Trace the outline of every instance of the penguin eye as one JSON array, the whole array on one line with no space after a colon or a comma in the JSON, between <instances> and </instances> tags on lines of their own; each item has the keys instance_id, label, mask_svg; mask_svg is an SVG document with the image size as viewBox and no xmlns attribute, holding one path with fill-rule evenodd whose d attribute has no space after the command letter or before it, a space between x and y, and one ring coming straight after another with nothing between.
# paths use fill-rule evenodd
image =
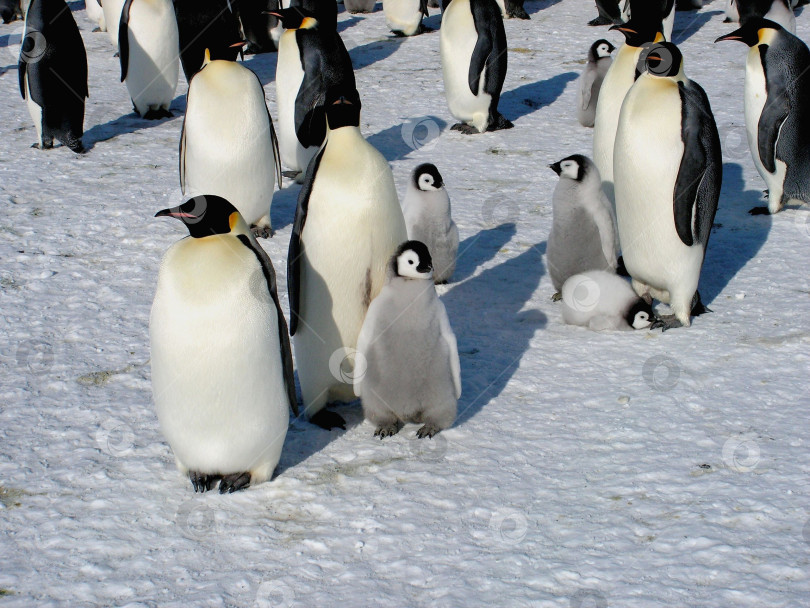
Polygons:
<instances>
[{"instance_id":1,"label":"penguin eye","mask_svg":"<svg viewBox=\"0 0 810 608\"><path fill-rule=\"evenodd\" d=\"M408 262L411 266L412 265L414 264L414 260L413 259L409 259Z\"/></svg>"}]
</instances>

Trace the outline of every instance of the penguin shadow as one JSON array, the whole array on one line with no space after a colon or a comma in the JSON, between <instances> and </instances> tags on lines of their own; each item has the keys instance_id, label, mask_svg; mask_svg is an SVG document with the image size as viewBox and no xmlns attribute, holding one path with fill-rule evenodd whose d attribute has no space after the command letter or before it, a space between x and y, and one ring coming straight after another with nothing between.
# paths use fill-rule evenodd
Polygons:
<instances>
[{"instance_id":1,"label":"penguin shadow","mask_svg":"<svg viewBox=\"0 0 810 608\"><path fill-rule=\"evenodd\" d=\"M263 87L275 80L278 52L269 52L251 55L246 55L243 65L255 73L259 79Z\"/></svg>"},{"instance_id":2,"label":"penguin shadow","mask_svg":"<svg viewBox=\"0 0 810 608\"><path fill-rule=\"evenodd\" d=\"M273 196L270 210L271 224L274 231L277 231L293 223L295 215L300 188L297 184L291 183L285 187L277 190Z\"/></svg>"},{"instance_id":3,"label":"penguin shadow","mask_svg":"<svg viewBox=\"0 0 810 608\"><path fill-rule=\"evenodd\" d=\"M165 123L167 119L155 120L148 120L141 117L134 111L132 113L122 116L106 123L96 125L85 131L82 140L86 151L90 152L97 143L108 141L119 136L156 127ZM186 97L183 93L174 98L170 105L170 110L174 116L170 120L175 120L183 115L186 109Z\"/></svg>"},{"instance_id":4,"label":"penguin shadow","mask_svg":"<svg viewBox=\"0 0 810 608\"><path fill-rule=\"evenodd\" d=\"M544 273L543 254L545 243L539 243L529 247L526 251L455 286L442 297L452 326L457 338L461 365L462 393L458 408L457 425L466 422L494 399L500 395L516 371L536 332L546 326L548 317L536 309L523 310L524 306L531 300Z\"/></svg>"},{"instance_id":5,"label":"penguin shadow","mask_svg":"<svg viewBox=\"0 0 810 608\"><path fill-rule=\"evenodd\" d=\"M527 0L524 4L524 8L528 14L532 15L557 4L563 0Z\"/></svg>"},{"instance_id":6,"label":"penguin shadow","mask_svg":"<svg viewBox=\"0 0 810 608\"><path fill-rule=\"evenodd\" d=\"M337 25L337 30L339 34L363 21L363 18L352 15L346 19L339 21ZM344 5L339 5L339 13L345 13L347 12L343 6ZM376 4L375 9L376 11Z\"/></svg>"},{"instance_id":7,"label":"penguin shadow","mask_svg":"<svg viewBox=\"0 0 810 608\"><path fill-rule=\"evenodd\" d=\"M375 40L362 45L356 46L348 51L352 62L353 68L357 70L364 68L375 63L386 59L392 55L406 39L406 37L393 37Z\"/></svg>"},{"instance_id":8,"label":"penguin shadow","mask_svg":"<svg viewBox=\"0 0 810 608\"><path fill-rule=\"evenodd\" d=\"M697 32L716 15L725 15L724 11L714 11L700 12L694 11L681 11L677 12L672 37L675 44L680 45Z\"/></svg>"},{"instance_id":9,"label":"penguin shadow","mask_svg":"<svg viewBox=\"0 0 810 608\"><path fill-rule=\"evenodd\" d=\"M483 230L463 240L459 245L455 272L451 278L451 284L465 280L474 273L475 269L495 257L502 247L510 241L516 233L516 225L510 222L502 224L493 228Z\"/></svg>"},{"instance_id":10,"label":"penguin shadow","mask_svg":"<svg viewBox=\"0 0 810 608\"><path fill-rule=\"evenodd\" d=\"M500 99L499 109L509 120L515 120L532 113L540 107L550 105L563 94L568 83L577 79L580 75L575 72L565 72L548 79L527 84L503 93Z\"/></svg>"},{"instance_id":11,"label":"penguin shadow","mask_svg":"<svg viewBox=\"0 0 810 608\"><path fill-rule=\"evenodd\" d=\"M703 302L709 304L718 297L733 278L750 260L754 258L766 241L772 225L771 215L751 216L747 211L752 207L762 203L761 191L745 190L742 166L736 163L725 163L720 201L715 220L715 228L710 238L700 282L700 291Z\"/></svg>"},{"instance_id":12,"label":"penguin shadow","mask_svg":"<svg viewBox=\"0 0 810 608\"><path fill-rule=\"evenodd\" d=\"M419 123L408 133L403 124L397 124L366 138L369 143L382 153L389 162L402 159L424 146L428 145L441 135L447 125L445 121L435 116L427 116L418 119Z\"/></svg>"}]
</instances>

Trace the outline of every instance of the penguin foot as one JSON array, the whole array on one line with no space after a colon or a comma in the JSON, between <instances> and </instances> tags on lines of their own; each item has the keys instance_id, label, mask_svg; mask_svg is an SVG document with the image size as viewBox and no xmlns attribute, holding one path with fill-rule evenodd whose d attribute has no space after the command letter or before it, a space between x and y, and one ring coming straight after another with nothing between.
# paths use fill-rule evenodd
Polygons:
<instances>
[{"instance_id":1,"label":"penguin foot","mask_svg":"<svg viewBox=\"0 0 810 608\"><path fill-rule=\"evenodd\" d=\"M92 32L93 33L101 32L102 31L100 27L97 27L93 29Z\"/></svg>"},{"instance_id":2,"label":"penguin foot","mask_svg":"<svg viewBox=\"0 0 810 608\"><path fill-rule=\"evenodd\" d=\"M427 0L427 3L426 3L429 8L436 8L436 9L440 8L440 4L438 0Z\"/></svg>"},{"instance_id":3,"label":"penguin foot","mask_svg":"<svg viewBox=\"0 0 810 608\"><path fill-rule=\"evenodd\" d=\"M386 425L379 426L374 433L374 437L378 437L382 440L386 437L392 436L398 433L400 429L400 426L398 422L394 422Z\"/></svg>"},{"instance_id":4,"label":"penguin foot","mask_svg":"<svg viewBox=\"0 0 810 608\"><path fill-rule=\"evenodd\" d=\"M661 316L656 316L654 320L650 326L650 330L661 328L663 333L669 329L678 328L683 326L682 322L674 315L665 315Z\"/></svg>"},{"instance_id":5,"label":"penguin foot","mask_svg":"<svg viewBox=\"0 0 810 608\"><path fill-rule=\"evenodd\" d=\"M287 170L289 171L282 171L282 176L286 178L296 180L299 175L302 172L296 171L291 171Z\"/></svg>"},{"instance_id":6,"label":"penguin foot","mask_svg":"<svg viewBox=\"0 0 810 608\"><path fill-rule=\"evenodd\" d=\"M340 414L324 409L315 414L309 419L311 423L326 430L330 430L334 428L340 428L346 431L345 421Z\"/></svg>"},{"instance_id":7,"label":"penguin foot","mask_svg":"<svg viewBox=\"0 0 810 608\"><path fill-rule=\"evenodd\" d=\"M620 276L627 277L631 277L624 263L623 256L619 256L617 260L616 274Z\"/></svg>"},{"instance_id":8,"label":"penguin foot","mask_svg":"<svg viewBox=\"0 0 810 608\"><path fill-rule=\"evenodd\" d=\"M478 129L471 125L464 123L457 123L451 127L451 130L458 131L464 134L470 135L479 133Z\"/></svg>"},{"instance_id":9,"label":"penguin foot","mask_svg":"<svg viewBox=\"0 0 810 608\"><path fill-rule=\"evenodd\" d=\"M422 34L431 32L435 31L435 28L430 27L425 25L426 24L420 24L420 25L417 31L417 34Z\"/></svg>"},{"instance_id":10,"label":"penguin foot","mask_svg":"<svg viewBox=\"0 0 810 608\"><path fill-rule=\"evenodd\" d=\"M514 6L507 10L507 16L510 18L516 18L529 21L530 17L523 7Z\"/></svg>"},{"instance_id":11,"label":"penguin foot","mask_svg":"<svg viewBox=\"0 0 810 608\"><path fill-rule=\"evenodd\" d=\"M611 25L613 24L613 20L603 16L599 16L592 20L587 23L588 26L598 26Z\"/></svg>"},{"instance_id":12,"label":"penguin foot","mask_svg":"<svg viewBox=\"0 0 810 608\"><path fill-rule=\"evenodd\" d=\"M698 316L704 314L713 312L712 310L705 306L702 302L699 292L696 292L692 299L691 316Z\"/></svg>"},{"instance_id":13,"label":"penguin foot","mask_svg":"<svg viewBox=\"0 0 810 608\"><path fill-rule=\"evenodd\" d=\"M441 429L432 423L427 423L420 428L417 432L417 437L421 439L426 437L431 438L433 437L441 431Z\"/></svg>"},{"instance_id":14,"label":"penguin foot","mask_svg":"<svg viewBox=\"0 0 810 608\"><path fill-rule=\"evenodd\" d=\"M194 471L189 471L188 475L195 492L203 493L213 488L222 477L218 475L210 475Z\"/></svg>"},{"instance_id":15,"label":"penguin foot","mask_svg":"<svg viewBox=\"0 0 810 608\"><path fill-rule=\"evenodd\" d=\"M514 127L514 124L499 113L496 116L492 117L486 130L489 132L499 130L506 129L510 129Z\"/></svg>"},{"instance_id":16,"label":"penguin foot","mask_svg":"<svg viewBox=\"0 0 810 608\"><path fill-rule=\"evenodd\" d=\"M119 52L115 52L114 55L115 58L119 58L120 57L120 53Z\"/></svg>"},{"instance_id":17,"label":"penguin foot","mask_svg":"<svg viewBox=\"0 0 810 608\"><path fill-rule=\"evenodd\" d=\"M147 120L159 120L165 118L170 118L174 115L169 111L160 107L159 109L150 109L141 117Z\"/></svg>"},{"instance_id":18,"label":"penguin foot","mask_svg":"<svg viewBox=\"0 0 810 608\"><path fill-rule=\"evenodd\" d=\"M251 227L251 231L255 238L271 238L274 234L274 232L270 226L259 226L255 225Z\"/></svg>"},{"instance_id":19,"label":"penguin foot","mask_svg":"<svg viewBox=\"0 0 810 608\"><path fill-rule=\"evenodd\" d=\"M561 292L557 292L553 294L550 301L557 302L563 299L562 298Z\"/></svg>"},{"instance_id":20,"label":"penguin foot","mask_svg":"<svg viewBox=\"0 0 810 608\"><path fill-rule=\"evenodd\" d=\"M723 23L730 23L732 22L730 18L726 17L723 21Z\"/></svg>"},{"instance_id":21,"label":"penguin foot","mask_svg":"<svg viewBox=\"0 0 810 608\"><path fill-rule=\"evenodd\" d=\"M247 488L250 484L251 478L251 474L247 472L224 475L219 485L219 494L232 493Z\"/></svg>"},{"instance_id":22,"label":"penguin foot","mask_svg":"<svg viewBox=\"0 0 810 608\"><path fill-rule=\"evenodd\" d=\"M758 206L760 207L755 207L749 210L748 213L753 216L762 215L770 215L770 212L767 206Z\"/></svg>"}]
</instances>

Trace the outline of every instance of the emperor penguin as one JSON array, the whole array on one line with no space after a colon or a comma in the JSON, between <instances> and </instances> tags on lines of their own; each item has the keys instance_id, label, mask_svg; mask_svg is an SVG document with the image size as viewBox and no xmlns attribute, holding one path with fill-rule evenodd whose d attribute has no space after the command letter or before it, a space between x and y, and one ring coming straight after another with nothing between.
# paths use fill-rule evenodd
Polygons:
<instances>
[{"instance_id":1,"label":"emperor penguin","mask_svg":"<svg viewBox=\"0 0 810 608\"><path fill-rule=\"evenodd\" d=\"M524 20L529 20L530 18L524 7L524 0L496 0L502 12L502 16L505 18L516 18Z\"/></svg>"},{"instance_id":2,"label":"emperor penguin","mask_svg":"<svg viewBox=\"0 0 810 608\"><path fill-rule=\"evenodd\" d=\"M427 0L383 0L383 9L387 25L396 36L412 36L427 31L422 22L423 17L428 17Z\"/></svg>"},{"instance_id":3,"label":"emperor penguin","mask_svg":"<svg viewBox=\"0 0 810 608\"><path fill-rule=\"evenodd\" d=\"M172 116L169 107L173 99L179 76L178 30L174 11L170 0L126 0L122 12L119 27L119 54L121 69L121 81L126 83L135 111L145 119L158 119Z\"/></svg>"},{"instance_id":4,"label":"emperor penguin","mask_svg":"<svg viewBox=\"0 0 810 608\"><path fill-rule=\"evenodd\" d=\"M601 188L601 181L598 170L591 160L581 155L573 155L549 166L561 178L554 190L552 204L553 216L552 225L547 244L547 266L556 293L554 299L559 299L563 284L572 275L590 270L616 271L617 263L615 224L612 208Z\"/></svg>"},{"instance_id":5,"label":"emperor penguin","mask_svg":"<svg viewBox=\"0 0 810 608\"><path fill-rule=\"evenodd\" d=\"M745 115L747 136L755 166L768 187L768 206L751 209L751 214L776 213L789 201L810 203L810 51L805 43L775 22L755 17L747 20L741 28L716 40L737 40L749 45L745 83Z\"/></svg>"},{"instance_id":6,"label":"emperor penguin","mask_svg":"<svg viewBox=\"0 0 810 608\"><path fill-rule=\"evenodd\" d=\"M621 18L621 22L627 22L635 16L637 18L643 13L648 13L651 18L662 21L662 30L665 40L671 41L675 18L676 6L676 0L621 0L620 4Z\"/></svg>"},{"instance_id":7,"label":"emperor penguin","mask_svg":"<svg viewBox=\"0 0 810 608\"><path fill-rule=\"evenodd\" d=\"M562 317L566 324L586 327L594 331L642 329L649 328L655 318L651 304L638 296L627 281L614 273L601 270L593 270L573 275L566 280L561 289L562 301Z\"/></svg>"},{"instance_id":8,"label":"emperor penguin","mask_svg":"<svg viewBox=\"0 0 810 608\"><path fill-rule=\"evenodd\" d=\"M64 0L31 0L26 12L24 35L21 46L18 67L19 87L37 131L38 142L34 146L43 149L52 148L54 137L77 154L84 151L82 143L85 101L88 96L86 51L77 25L70 10Z\"/></svg>"},{"instance_id":9,"label":"emperor penguin","mask_svg":"<svg viewBox=\"0 0 810 608\"><path fill-rule=\"evenodd\" d=\"M418 241L408 241L399 246L389 262L385 286L369 307L358 339L356 359L362 366L354 376L354 393L361 398L364 415L376 428L374 434L382 439L397 433L403 423L416 423L424 425L416 431L419 438L432 437L453 424L461 392L460 367L456 338L451 328L445 307L438 298L433 282L431 256L425 244Z\"/></svg>"},{"instance_id":10,"label":"emperor penguin","mask_svg":"<svg viewBox=\"0 0 810 608\"><path fill-rule=\"evenodd\" d=\"M20 0L0 0L0 17L5 24L9 23L14 20L22 16L22 11L20 3ZM94 0L88 0L89 2Z\"/></svg>"},{"instance_id":11,"label":"emperor penguin","mask_svg":"<svg viewBox=\"0 0 810 608\"><path fill-rule=\"evenodd\" d=\"M435 165L426 162L416 167L412 173L406 194L402 203L403 212L409 240L419 241L425 244L430 252L433 262L433 276L435 284L446 284L450 279L455 269L459 240L458 228L452 218L450 200L441 175Z\"/></svg>"},{"instance_id":12,"label":"emperor penguin","mask_svg":"<svg viewBox=\"0 0 810 608\"><path fill-rule=\"evenodd\" d=\"M593 43L588 52L588 61L579 79L577 113L577 119L584 127L593 127L594 123L598 99L603 80L612 62L611 53L616 49L608 40L600 39Z\"/></svg>"},{"instance_id":13,"label":"emperor penguin","mask_svg":"<svg viewBox=\"0 0 810 608\"><path fill-rule=\"evenodd\" d=\"M644 71L628 93L622 108L616 139L614 166L617 220L624 261L636 293L649 302L654 298L671 305L673 315L657 318L653 326L665 329L690 325L690 316L708 311L701 303L697 288L721 189L722 161L719 136L708 98L701 86L685 77L682 54L674 44L664 42L652 46L638 71Z\"/></svg>"},{"instance_id":14,"label":"emperor penguin","mask_svg":"<svg viewBox=\"0 0 810 608\"><path fill-rule=\"evenodd\" d=\"M462 121L451 128L468 134L512 128L513 124L499 113L497 108L507 69L507 50L506 37L501 12L494 0L453 0L444 10L440 32L440 48L446 100L453 116Z\"/></svg>"},{"instance_id":15,"label":"emperor penguin","mask_svg":"<svg viewBox=\"0 0 810 608\"><path fill-rule=\"evenodd\" d=\"M247 45L245 49L245 54L258 54L276 51L280 34L278 18L271 13L280 9L279 0L240 0L237 6L239 20Z\"/></svg>"},{"instance_id":16,"label":"emperor penguin","mask_svg":"<svg viewBox=\"0 0 810 608\"><path fill-rule=\"evenodd\" d=\"M87 0L85 1L87 15L89 19L97 24L97 31L106 32L106 22L102 6L98 0Z\"/></svg>"},{"instance_id":17,"label":"emperor penguin","mask_svg":"<svg viewBox=\"0 0 810 608\"><path fill-rule=\"evenodd\" d=\"M737 0L725 0L725 6L724 11L726 15L724 21L725 23L734 22L739 22L739 12L737 4Z\"/></svg>"},{"instance_id":18,"label":"emperor penguin","mask_svg":"<svg viewBox=\"0 0 810 608\"><path fill-rule=\"evenodd\" d=\"M613 160L614 146L620 111L626 94L635 81L637 64L644 45L663 40L661 21L653 18L650 13L639 11L639 16L623 24L610 27L623 33L627 41L619 47L602 83L594 121L593 160L597 167L602 180L602 187L615 209L613 178Z\"/></svg>"},{"instance_id":19,"label":"emperor penguin","mask_svg":"<svg viewBox=\"0 0 810 608\"><path fill-rule=\"evenodd\" d=\"M344 0L344 6L347 11L352 14L361 13L370 13L374 11L376 0Z\"/></svg>"},{"instance_id":20,"label":"emperor penguin","mask_svg":"<svg viewBox=\"0 0 810 608\"><path fill-rule=\"evenodd\" d=\"M206 51L204 66L194 76L189 87L186 112L180 140L180 182L183 193L189 196L204 193L211 193L232 200L248 224L253 227L257 235L267 237L271 234L270 209L275 183L281 183L279 152L274 126L266 105L263 88L259 79L251 70L234 61L212 60Z\"/></svg>"},{"instance_id":21,"label":"emperor penguin","mask_svg":"<svg viewBox=\"0 0 810 608\"><path fill-rule=\"evenodd\" d=\"M309 163L323 143L326 136L325 95L331 86L343 86L353 91L356 87L355 78L350 56L334 25L330 23L328 13L326 23L322 24L318 15L304 8L288 8L276 12L285 30L280 39L275 80L279 118L279 145L282 165L290 170L290 175L300 182Z\"/></svg>"},{"instance_id":22,"label":"emperor penguin","mask_svg":"<svg viewBox=\"0 0 810 608\"><path fill-rule=\"evenodd\" d=\"M341 416L323 408L331 401L354 401L351 358L368 307L381 290L385 280L387 262L399 244L407 240L406 228L389 165L382 155L364 139L360 131L360 99L356 90L338 86L327 91L325 102L329 130L325 143L309 165L298 200L288 258L288 278L291 313L290 330L294 338L297 367L306 414L313 423L327 429L346 425Z\"/></svg>"},{"instance_id":23,"label":"emperor penguin","mask_svg":"<svg viewBox=\"0 0 810 608\"><path fill-rule=\"evenodd\" d=\"M740 24L744 25L749 19L762 18L775 22L794 35L796 34L796 20L792 5L790 0L733 0L734 2Z\"/></svg>"},{"instance_id":24,"label":"emperor penguin","mask_svg":"<svg viewBox=\"0 0 810 608\"><path fill-rule=\"evenodd\" d=\"M612 25L621 22L621 12L618 0L596 0L596 5L598 12L598 17L595 18L588 23L589 26L593 26Z\"/></svg>"},{"instance_id":25,"label":"emperor penguin","mask_svg":"<svg viewBox=\"0 0 810 608\"><path fill-rule=\"evenodd\" d=\"M119 39L119 26L124 5L127 0L102 0L102 9L105 22L107 27L106 31L111 42L116 49L118 49Z\"/></svg>"},{"instance_id":26,"label":"emperor penguin","mask_svg":"<svg viewBox=\"0 0 810 608\"><path fill-rule=\"evenodd\" d=\"M220 196L208 195L192 198L179 207L159 211L155 216L176 218L183 222L191 235L173 244L162 259L150 319L151 365L153 395L161 430L172 449L178 469L189 477L195 491L204 492L219 484L220 493L232 492L270 479L278 463L289 422L288 407L298 416L291 352L286 322L280 306L272 262L256 241L236 208Z\"/></svg>"},{"instance_id":27,"label":"emperor penguin","mask_svg":"<svg viewBox=\"0 0 810 608\"><path fill-rule=\"evenodd\" d=\"M202 67L207 49L211 59L234 61L240 53L242 37L238 17L232 0L173 0L179 36L180 59L187 82L190 82L194 74Z\"/></svg>"}]
</instances>

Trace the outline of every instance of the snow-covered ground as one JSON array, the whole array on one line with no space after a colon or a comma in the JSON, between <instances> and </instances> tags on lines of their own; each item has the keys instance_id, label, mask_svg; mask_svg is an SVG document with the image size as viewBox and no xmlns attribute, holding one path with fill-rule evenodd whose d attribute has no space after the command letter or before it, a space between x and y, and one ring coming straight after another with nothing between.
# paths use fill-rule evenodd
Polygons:
<instances>
[{"instance_id":1,"label":"snow-covered ground","mask_svg":"<svg viewBox=\"0 0 810 608\"><path fill-rule=\"evenodd\" d=\"M446 179L462 241L456 279L441 291L461 352L463 391L456 426L431 440L417 440L415 424L381 443L356 404L342 408L349 430L323 431L299 419L292 423L275 480L234 495L194 495L159 432L150 392L148 318L160 257L185 231L180 224L152 217L157 210L180 202L176 154L187 85L178 86L175 119L154 123L134 117L108 38L92 31L81 2L71 3L87 47L91 74L83 157L61 148L46 152L29 148L37 136L17 89L16 53L22 22L0 26L0 311L0 606L441 606L616 606L805 606L810 600L810 503L808 496L810 329L810 210L791 207L773 217L747 215L765 187L750 159L743 122L744 45L711 41L736 27L722 23L722 1L715 0L698 13L678 13L675 31L690 76L708 91L723 142L725 173L720 207L702 276L701 293L714 313L697 318L690 329L599 334L563 325L543 259L556 177L546 165L574 153L590 154L592 133L574 121L575 81L592 40L620 36L584 25L597 14L591 0L528 0L531 21L508 20L509 66L501 108L515 129L472 137L452 132L441 80L438 31L406 40L390 38L379 3L371 16L340 14L339 28L352 54L363 104L363 133L390 160L401 194L414 165L434 161ZM286 182L272 203L273 238L262 242L276 268L286 311L285 262L298 186ZM275 117L275 54L246 60L260 76ZM799 36L810 40L810 10L798 16ZM434 10L427 25L440 25Z\"/></svg>"}]
</instances>

